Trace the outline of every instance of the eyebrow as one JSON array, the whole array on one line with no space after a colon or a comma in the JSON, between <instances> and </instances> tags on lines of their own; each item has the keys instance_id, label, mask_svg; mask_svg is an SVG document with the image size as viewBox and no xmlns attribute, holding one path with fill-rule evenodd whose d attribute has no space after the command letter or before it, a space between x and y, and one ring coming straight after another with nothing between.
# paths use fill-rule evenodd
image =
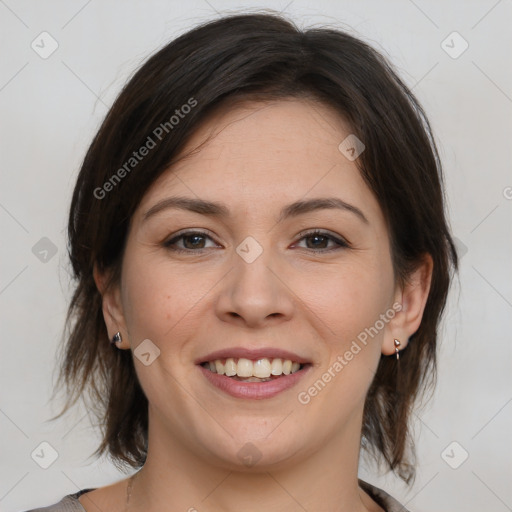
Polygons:
<instances>
[{"instance_id":1,"label":"eyebrow","mask_svg":"<svg viewBox=\"0 0 512 512\"><path fill-rule=\"evenodd\" d=\"M230 216L229 208L222 203L194 198L182 197L169 197L157 203L146 212L143 217L143 221L166 209L172 208L185 210L209 216L226 218ZM368 219L360 209L336 197L327 197L325 198L316 198L304 200L300 200L283 207L278 218L278 222L307 213L323 209L339 209L353 213L357 217L366 224L369 224Z\"/></svg>"}]
</instances>

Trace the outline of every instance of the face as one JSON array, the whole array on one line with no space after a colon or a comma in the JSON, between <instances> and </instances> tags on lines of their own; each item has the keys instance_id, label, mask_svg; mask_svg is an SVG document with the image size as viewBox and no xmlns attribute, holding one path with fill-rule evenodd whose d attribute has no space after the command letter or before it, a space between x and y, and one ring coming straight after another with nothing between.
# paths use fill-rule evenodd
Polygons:
<instances>
[{"instance_id":1,"label":"face","mask_svg":"<svg viewBox=\"0 0 512 512\"><path fill-rule=\"evenodd\" d=\"M350 437L359 440L364 399L383 351L392 354L393 330L401 297L393 275L388 232L379 204L361 177L355 162L348 159L337 147L350 133L350 127L329 107L309 101L292 99L266 103L246 103L212 117L194 135L185 149L202 147L174 165L148 190L133 217L124 255L120 285L109 301L112 329L121 331L134 352L135 368L150 405L150 428L193 455L226 467L240 466L249 455L262 467L291 463ZM175 197L188 200L176 204Z\"/></svg>"}]
</instances>

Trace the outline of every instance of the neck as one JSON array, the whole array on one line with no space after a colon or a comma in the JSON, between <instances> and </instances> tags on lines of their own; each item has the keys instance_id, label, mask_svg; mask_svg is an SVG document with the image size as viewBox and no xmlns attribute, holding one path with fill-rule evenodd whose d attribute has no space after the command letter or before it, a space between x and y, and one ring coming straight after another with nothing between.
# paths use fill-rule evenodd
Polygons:
<instances>
[{"instance_id":1,"label":"neck","mask_svg":"<svg viewBox=\"0 0 512 512\"><path fill-rule=\"evenodd\" d=\"M353 425L349 425L335 438L326 443L312 454L278 464L240 469L236 465L224 467L195 454L163 429L162 423L155 421L150 411L148 452L145 465L139 472L132 485L129 512L141 510L152 512L169 509L190 511L211 512L220 510L231 512L242 510L246 512L259 512L263 509L269 512L307 510L332 512L346 510L357 512L381 509L368 506L371 501L358 486L357 472L359 455L360 431L360 418L354 418Z\"/></svg>"}]
</instances>

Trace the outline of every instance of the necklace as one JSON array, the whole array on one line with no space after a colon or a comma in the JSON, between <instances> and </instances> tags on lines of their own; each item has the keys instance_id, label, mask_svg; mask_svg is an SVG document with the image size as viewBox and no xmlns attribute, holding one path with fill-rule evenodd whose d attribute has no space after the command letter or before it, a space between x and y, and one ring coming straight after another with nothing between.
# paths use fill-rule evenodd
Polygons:
<instances>
[{"instance_id":1,"label":"necklace","mask_svg":"<svg viewBox=\"0 0 512 512\"><path fill-rule=\"evenodd\" d=\"M135 478L138 473L136 473L130 477L128 483L126 495L126 499L125 512L127 512L132 490L132 486Z\"/></svg>"}]
</instances>

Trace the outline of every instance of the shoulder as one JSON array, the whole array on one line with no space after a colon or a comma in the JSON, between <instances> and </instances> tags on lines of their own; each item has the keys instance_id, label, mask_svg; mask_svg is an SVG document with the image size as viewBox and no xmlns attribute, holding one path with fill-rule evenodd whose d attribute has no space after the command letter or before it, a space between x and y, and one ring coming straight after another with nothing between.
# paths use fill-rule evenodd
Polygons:
<instances>
[{"instance_id":1,"label":"shoulder","mask_svg":"<svg viewBox=\"0 0 512 512\"><path fill-rule=\"evenodd\" d=\"M395 499L383 490L375 486L364 481L359 479L359 484L362 489L371 496L372 499L387 512L409 512L406 508Z\"/></svg>"},{"instance_id":2,"label":"shoulder","mask_svg":"<svg viewBox=\"0 0 512 512\"><path fill-rule=\"evenodd\" d=\"M78 499L81 495L87 492L95 490L96 489L84 489L72 494L66 495L58 502L52 505L40 508L32 509L25 512L85 512L85 510Z\"/></svg>"}]
</instances>

